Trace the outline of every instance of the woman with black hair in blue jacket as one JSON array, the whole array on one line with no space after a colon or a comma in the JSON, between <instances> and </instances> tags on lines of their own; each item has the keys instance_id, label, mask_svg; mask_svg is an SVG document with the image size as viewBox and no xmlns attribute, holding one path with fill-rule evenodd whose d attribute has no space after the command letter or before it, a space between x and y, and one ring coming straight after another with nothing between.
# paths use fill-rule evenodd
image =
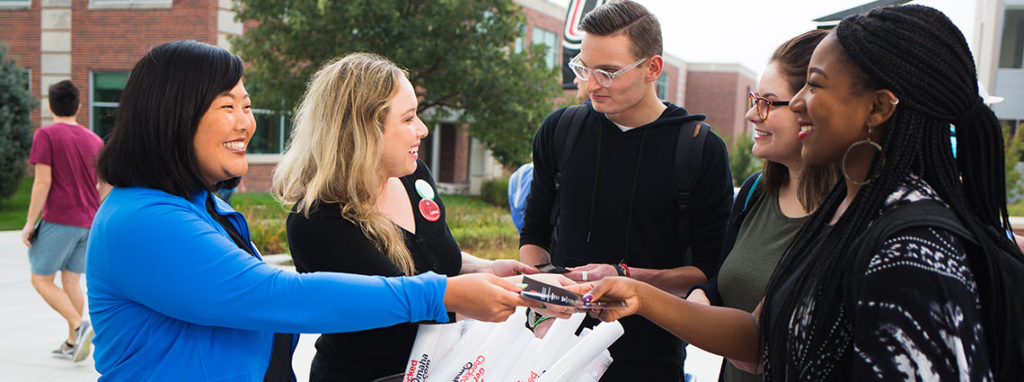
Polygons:
<instances>
[{"instance_id":1,"label":"woman with black hair in blue jacket","mask_svg":"<svg viewBox=\"0 0 1024 382\"><path fill-rule=\"evenodd\" d=\"M115 186L97 213L90 236L87 265L89 307L96 334L94 339L96 367L104 380L230 381L293 380L290 356L298 337L288 333L353 331L423 320L448 321L448 310L490 322L504 320L519 305L527 305L511 282L484 274L448 278L432 273L409 277L386 278L325 272L301 275L277 269L263 262L250 237L245 218L211 193L234 183L248 170L244 151L256 128L249 97L242 82L243 61L223 49L192 41L175 41L154 47L135 65L122 95L115 125L97 166L100 177Z\"/></svg>"}]
</instances>

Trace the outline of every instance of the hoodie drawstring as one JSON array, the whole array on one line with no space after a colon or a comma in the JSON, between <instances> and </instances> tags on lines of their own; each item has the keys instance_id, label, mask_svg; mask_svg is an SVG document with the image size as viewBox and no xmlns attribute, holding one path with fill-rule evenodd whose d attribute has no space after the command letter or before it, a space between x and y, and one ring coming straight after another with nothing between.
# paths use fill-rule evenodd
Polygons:
<instances>
[{"instance_id":1,"label":"hoodie drawstring","mask_svg":"<svg viewBox=\"0 0 1024 382\"><path fill-rule=\"evenodd\" d=\"M627 214L627 218L625 242L625 246L622 260L619 262L624 263L628 260L631 226L632 221L636 190L638 182L638 176L647 135L649 129L645 128L641 136L639 151L638 151L629 200L629 206ZM597 152L597 160L592 190L590 210L586 240L589 244L592 234L593 218L596 201L596 192L598 188L598 176L600 172L601 151L603 134L603 129L599 129Z\"/></svg>"},{"instance_id":2,"label":"hoodie drawstring","mask_svg":"<svg viewBox=\"0 0 1024 382\"><path fill-rule=\"evenodd\" d=\"M586 243L590 242L592 230L594 210L596 201L596 194L598 182L598 175L600 174L601 152L603 133L603 128L598 128L597 157L596 168L594 174L591 203L589 213L587 234L586 237Z\"/></svg>"},{"instance_id":3,"label":"hoodie drawstring","mask_svg":"<svg viewBox=\"0 0 1024 382\"><path fill-rule=\"evenodd\" d=\"M641 137L640 147L638 152L629 201L629 207L627 215L627 220L625 242L623 257L620 263L626 263L628 259L631 228L635 195L638 181L638 174L644 149L644 145L646 141L646 135L649 129L645 129Z\"/></svg>"}]
</instances>

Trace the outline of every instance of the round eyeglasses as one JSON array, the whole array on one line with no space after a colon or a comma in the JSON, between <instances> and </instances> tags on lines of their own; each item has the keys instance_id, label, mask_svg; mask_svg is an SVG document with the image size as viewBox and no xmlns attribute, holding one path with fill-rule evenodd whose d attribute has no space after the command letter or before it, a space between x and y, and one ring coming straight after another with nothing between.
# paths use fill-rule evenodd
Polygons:
<instances>
[{"instance_id":1,"label":"round eyeglasses","mask_svg":"<svg viewBox=\"0 0 1024 382\"><path fill-rule=\"evenodd\" d=\"M614 78L630 70L635 68L648 58L643 58L612 73L606 71L601 69L591 69L582 64L580 55L576 55L568 64L569 67L577 77L582 81L588 81L592 74L600 86L607 88L610 87Z\"/></svg>"},{"instance_id":2,"label":"round eyeglasses","mask_svg":"<svg viewBox=\"0 0 1024 382\"><path fill-rule=\"evenodd\" d=\"M775 106L786 106L790 104L790 101L784 101L770 100L761 96L756 92L748 92L748 108L756 108L757 115L762 121L766 121L769 115L771 109Z\"/></svg>"}]
</instances>

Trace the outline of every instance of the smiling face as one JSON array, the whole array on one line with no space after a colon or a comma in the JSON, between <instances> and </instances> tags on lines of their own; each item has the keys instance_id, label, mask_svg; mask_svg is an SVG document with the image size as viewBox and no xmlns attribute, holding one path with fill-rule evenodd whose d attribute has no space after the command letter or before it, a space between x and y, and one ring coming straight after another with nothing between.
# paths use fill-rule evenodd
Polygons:
<instances>
[{"instance_id":1,"label":"smiling face","mask_svg":"<svg viewBox=\"0 0 1024 382\"><path fill-rule=\"evenodd\" d=\"M200 119L193 141L194 149L200 172L206 183L212 185L219 182L244 175L247 171L248 165L245 155L245 151L256 127L255 119L251 111L251 102L242 82L240 80L233 88L218 95Z\"/></svg>"},{"instance_id":2,"label":"smiling face","mask_svg":"<svg viewBox=\"0 0 1024 382\"><path fill-rule=\"evenodd\" d=\"M802 162L801 157L801 143L798 137L799 127L796 114L791 111L787 106L772 106L766 120L762 121L755 108L748 109L745 118L754 125L754 144L752 151L754 156L791 167ZM796 91L790 88L788 79L779 69L777 62L772 62L767 67L760 80L758 87L758 94L772 101L790 101Z\"/></svg>"},{"instance_id":3,"label":"smiling face","mask_svg":"<svg viewBox=\"0 0 1024 382\"><path fill-rule=\"evenodd\" d=\"M396 83L397 88L391 99L389 108L384 124L383 139L380 167L381 175L385 177L399 177L411 174L416 171L418 154L421 139L427 136L428 130L416 114L418 102L414 89L409 80L401 75Z\"/></svg>"},{"instance_id":4,"label":"smiling face","mask_svg":"<svg viewBox=\"0 0 1024 382\"><path fill-rule=\"evenodd\" d=\"M651 93L651 87L656 74L651 81L647 81L652 69L660 72L660 68L651 69L653 65L657 65L655 61L660 62L660 56L656 56L658 60L648 59L638 66L619 75L613 79L610 87L605 88L594 78L595 74L591 73L590 79L582 83L590 97L594 110L611 115L617 114L629 110L643 101L645 96ZM621 33L608 36L592 35L586 35L581 43L580 54L581 63L592 71L599 69L613 73L641 59L634 56L631 51L632 43L626 34Z\"/></svg>"},{"instance_id":5,"label":"smiling face","mask_svg":"<svg viewBox=\"0 0 1024 382\"><path fill-rule=\"evenodd\" d=\"M868 121L873 111L875 99L875 91L864 86L860 71L846 56L834 34L830 34L822 40L811 57L806 84L794 97L789 109L797 114L801 130L799 137L803 145L802 156L808 163L819 164L837 163L841 161L844 153L851 144L867 137ZM877 128L872 134L876 142L880 133Z\"/></svg>"}]
</instances>

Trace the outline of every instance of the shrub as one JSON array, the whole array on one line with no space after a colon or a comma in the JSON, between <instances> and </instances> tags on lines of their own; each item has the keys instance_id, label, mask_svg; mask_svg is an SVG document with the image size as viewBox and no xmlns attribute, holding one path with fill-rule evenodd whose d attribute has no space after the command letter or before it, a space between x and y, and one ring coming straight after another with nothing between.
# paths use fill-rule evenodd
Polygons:
<instances>
[{"instance_id":1,"label":"shrub","mask_svg":"<svg viewBox=\"0 0 1024 382\"><path fill-rule=\"evenodd\" d=\"M1024 180L1020 171L1021 163L1021 159L1024 154L1024 132L1018 131L1014 134L1009 127L1003 126L1003 132L1005 147L1005 161L1004 165L1006 194L1008 203L1014 203L1024 197Z\"/></svg>"},{"instance_id":2,"label":"shrub","mask_svg":"<svg viewBox=\"0 0 1024 382\"><path fill-rule=\"evenodd\" d=\"M251 239L257 248L264 254L274 254L289 253L286 231L286 219L289 210L282 206L267 193L236 193L231 198L233 208L244 215L248 220Z\"/></svg>"},{"instance_id":3,"label":"shrub","mask_svg":"<svg viewBox=\"0 0 1024 382\"><path fill-rule=\"evenodd\" d=\"M454 237L462 250L478 257L489 259L507 258L518 259L518 236L506 206L499 208L484 202L478 198L462 195L447 195L441 195L446 207L446 219Z\"/></svg>"},{"instance_id":4,"label":"shrub","mask_svg":"<svg viewBox=\"0 0 1024 382\"><path fill-rule=\"evenodd\" d=\"M23 69L19 67L13 59L7 60L8 48L4 45L0 45L0 102L0 200L4 200L12 196L17 189L24 174L25 162L28 157L32 139L32 127L31 112L37 103L28 89L27 77Z\"/></svg>"},{"instance_id":5,"label":"shrub","mask_svg":"<svg viewBox=\"0 0 1024 382\"><path fill-rule=\"evenodd\" d=\"M496 206L507 208L509 204L508 199L508 178L501 177L484 181L481 187L481 198L486 202Z\"/></svg>"},{"instance_id":6,"label":"shrub","mask_svg":"<svg viewBox=\"0 0 1024 382\"><path fill-rule=\"evenodd\" d=\"M730 145L729 156L730 165L733 181L733 185L737 186L760 168L762 164L762 159L754 157L751 150L754 143L753 137L745 133L734 136Z\"/></svg>"}]
</instances>

